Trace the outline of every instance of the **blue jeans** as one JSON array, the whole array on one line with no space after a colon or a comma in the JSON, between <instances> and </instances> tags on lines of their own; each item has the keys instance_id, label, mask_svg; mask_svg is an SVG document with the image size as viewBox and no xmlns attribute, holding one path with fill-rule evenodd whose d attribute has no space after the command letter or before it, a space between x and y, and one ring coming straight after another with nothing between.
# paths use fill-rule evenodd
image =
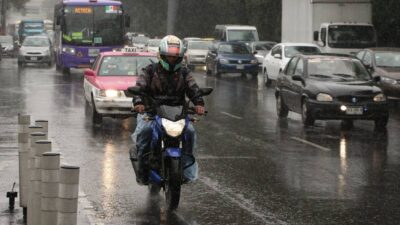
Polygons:
<instances>
[{"instance_id":1,"label":"blue jeans","mask_svg":"<svg viewBox=\"0 0 400 225\"><path fill-rule=\"evenodd\" d=\"M149 152L149 148L152 137L152 123L155 121L145 121L144 118L147 114L137 114L137 123L136 128L134 132L131 136L133 141L136 146L138 160L143 160L143 155ZM196 134L193 125L190 123L185 131L188 138L186 148L184 145L183 163L184 167L193 163L193 159L195 151ZM198 165L196 161L194 164L184 170L184 177L192 181L196 180L198 177ZM135 148L131 149L134 151Z\"/></svg>"}]
</instances>

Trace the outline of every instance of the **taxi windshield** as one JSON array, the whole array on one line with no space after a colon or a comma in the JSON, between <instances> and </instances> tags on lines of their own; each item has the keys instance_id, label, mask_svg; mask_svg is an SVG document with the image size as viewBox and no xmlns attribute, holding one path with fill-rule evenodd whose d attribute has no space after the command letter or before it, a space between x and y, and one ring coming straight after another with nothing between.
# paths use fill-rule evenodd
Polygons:
<instances>
[{"instance_id":1,"label":"taxi windshield","mask_svg":"<svg viewBox=\"0 0 400 225\"><path fill-rule=\"evenodd\" d=\"M101 64L99 72L99 76L137 76L142 73L142 69L146 67L147 65L158 62L157 57L149 56L105 56Z\"/></svg>"}]
</instances>

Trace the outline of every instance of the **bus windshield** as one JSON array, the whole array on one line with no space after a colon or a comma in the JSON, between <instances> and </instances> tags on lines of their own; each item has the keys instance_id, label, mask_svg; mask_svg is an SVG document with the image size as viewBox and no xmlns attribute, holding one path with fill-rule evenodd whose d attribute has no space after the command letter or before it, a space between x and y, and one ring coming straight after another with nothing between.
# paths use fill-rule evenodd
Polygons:
<instances>
[{"instance_id":1,"label":"bus windshield","mask_svg":"<svg viewBox=\"0 0 400 225\"><path fill-rule=\"evenodd\" d=\"M123 45L123 15L120 6L67 6L64 11L65 15L65 22L63 25L63 43L67 44L82 45L94 45L96 46Z\"/></svg>"}]
</instances>

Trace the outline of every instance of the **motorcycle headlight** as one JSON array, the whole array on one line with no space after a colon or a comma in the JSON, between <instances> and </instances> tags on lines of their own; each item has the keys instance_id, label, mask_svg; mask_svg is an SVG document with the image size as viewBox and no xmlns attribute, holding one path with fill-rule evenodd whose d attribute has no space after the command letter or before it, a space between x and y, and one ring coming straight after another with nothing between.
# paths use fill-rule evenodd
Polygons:
<instances>
[{"instance_id":1,"label":"motorcycle headlight","mask_svg":"<svg viewBox=\"0 0 400 225\"><path fill-rule=\"evenodd\" d=\"M75 55L76 52L74 48L67 47L63 47L65 48L62 48L62 51L69 54L74 55Z\"/></svg>"},{"instance_id":2,"label":"motorcycle headlight","mask_svg":"<svg viewBox=\"0 0 400 225\"><path fill-rule=\"evenodd\" d=\"M164 128L167 134L172 137L177 137L182 134L183 130L185 126L185 119L182 119L175 122L169 120L164 118L162 118L162 125Z\"/></svg>"},{"instance_id":3,"label":"motorcycle headlight","mask_svg":"<svg viewBox=\"0 0 400 225\"><path fill-rule=\"evenodd\" d=\"M256 59L254 59L249 62L252 64L258 64L258 60Z\"/></svg>"},{"instance_id":4,"label":"motorcycle headlight","mask_svg":"<svg viewBox=\"0 0 400 225\"><path fill-rule=\"evenodd\" d=\"M222 64L229 64L229 60L225 59L221 59L218 61Z\"/></svg>"},{"instance_id":5,"label":"motorcycle headlight","mask_svg":"<svg viewBox=\"0 0 400 225\"><path fill-rule=\"evenodd\" d=\"M319 101L326 102L331 102L333 100L332 96L331 96L328 94L323 93L319 93L316 98L318 102Z\"/></svg>"},{"instance_id":6,"label":"motorcycle headlight","mask_svg":"<svg viewBox=\"0 0 400 225\"><path fill-rule=\"evenodd\" d=\"M382 82L390 84L397 84L397 80L391 78L385 77L382 76L381 79Z\"/></svg>"},{"instance_id":7,"label":"motorcycle headlight","mask_svg":"<svg viewBox=\"0 0 400 225\"><path fill-rule=\"evenodd\" d=\"M103 97L112 98L120 97L122 95L121 91L120 91L109 89L105 90L100 90L99 92L99 96Z\"/></svg>"},{"instance_id":8,"label":"motorcycle headlight","mask_svg":"<svg viewBox=\"0 0 400 225\"><path fill-rule=\"evenodd\" d=\"M378 94L372 99L376 102L381 102L386 101L386 96L384 94L380 93L381 94Z\"/></svg>"}]
</instances>

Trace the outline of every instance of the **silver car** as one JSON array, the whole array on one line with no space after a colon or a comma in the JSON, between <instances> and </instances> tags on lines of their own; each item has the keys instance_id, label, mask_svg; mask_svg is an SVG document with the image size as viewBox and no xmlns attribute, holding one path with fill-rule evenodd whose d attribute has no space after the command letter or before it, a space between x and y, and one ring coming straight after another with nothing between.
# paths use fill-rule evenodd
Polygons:
<instances>
[{"instance_id":1,"label":"silver car","mask_svg":"<svg viewBox=\"0 0 400 225\"><path fill-rule=\"evenodd\" d=\"M1 48L2 46L1 53L2 55L11 56L11 57L14 56L14 44L12 36L5 35L7 36L0 36L0 42Z\"/></svg>"},{"instance_id":2,"label":"silver car","mask_svg":"<svg viewBox=\"0 0 400 225\"><path fill-rule=\"evenodd\" d=\"M259 41L257 42L252 42L250 45L251 49L258 61L259 66L261 69L264 58L269 52L275 44L277 44L276 42L270 41Z\"/></svg>"},{"instance_id":3,"label":"silver car","mask_svg":"<svg viewBox=\"0 0 400 225\"><path fill-rule=\"evenodd\" d=\"M48 66L52 66L52 48L50 39L46 36L27 36L20 47L18 55L18 65L21 66L27 63L44 63L48 65Z\"/></svg>"},{"instance_id":4,"label":"silver car","mask_svg":"<svg viewBox=\"0 0 400 225\"><path fill-rule=\"evenodd\" d=\"M185 62L188 67L194 70L196 66L205 66L206 56L208 52L209 48L212 44L212 41L198 39L200 40L189 40L186 45Z\"/></svg>"}]
</instances>

